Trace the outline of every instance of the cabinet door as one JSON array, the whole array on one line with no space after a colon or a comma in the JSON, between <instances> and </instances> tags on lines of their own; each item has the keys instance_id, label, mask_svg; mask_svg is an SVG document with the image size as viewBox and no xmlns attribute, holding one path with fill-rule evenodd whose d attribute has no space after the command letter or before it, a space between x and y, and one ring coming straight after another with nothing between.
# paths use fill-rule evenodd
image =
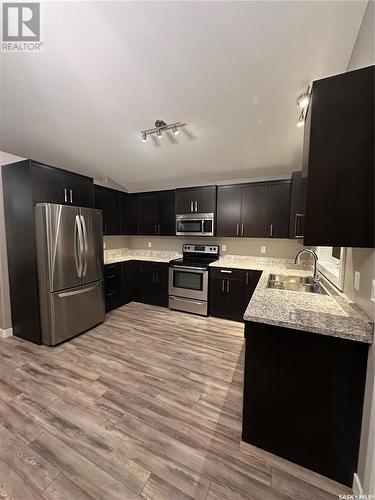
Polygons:
<instances>
[{"instance_id":1,"label":"cabinet door","mask_svg":"<svg viewBox=\"0 0 375 500\"><path fill-rule=\"evenodd\" d=\"M153 292L151 300L151 304L167 307L168 305L168 273L169 269L168 264L160 263L156 263L152 266L153 274L152 278L153 282Z\"/></svg>"},{"instance_id":2,"label":"cabinet door","mask_svg":"<svg viewBox=\"0 0 375 500\"><path fill-rule=\"evenodd\" d=\"M159 234L164 236L171 235L175 235L176 231L175 202L175 191L164 191L159 193Z\"/></svg>"},{"instance_id":3,"label":"cabinet door","mask_svg":"<svg viewBox=\"0 0 375 500\"><path fill-rule=\"evenodd\" d=\"M129 194L122 198L121 207L121 234L133 235L137 235L138 223L138 194Z\"/></svg>"},{"instance_id":4,"label":"cabinet door","mask_svg":"<svg viewBox=\"0 0 375 500\"><path fill-rule=\"evenodd\" d=\"M269 184L253 184L242 188L241 221L241 235L247 237L267 237L268 233L268 213L269 191Z\"/></svg>"},{"instance_id":5,"label":"cabinet door","mask_svg":"<svg viewBox=\"0 0 375 500\"><path fill-rule=\"evenodd\" d=\"M242 316L247 308L253 294L257 285L262 274L262 271L248 270L250 271L244 271L244 292L243 307L243 311Z\"/></svg>"},{"instance_id":6,"label":"cabinet door","mask_svg":"<svg viewBox=\"0 0 375 500\"><path fill-rule=\"evenodd\" d=\"M239 236L240 232L241 216L241 196L242 188L239 186L230 187L224 186L219 186L217 192L217 229L216 233L218 237L230 237Z\"/></svg>"},{"instance_id":7,"label":"cabinet door","mask_svg":"<svg viewBox=\"0 0 375 500\"><path fill-rule=\"evenodd\" d=\"M209 311L210 315L217 317L226 318L227 303L226 282L226 278L216 278L210 277L209 302Z\"/></svg>"},{"instance_id":8,"label":"cabinet door","mask_svg":"<svg viewBox=\"0 0 375 500\"><path fill-rule=\"evenodd\" d=\"M93 180L89 178L81 176L76 175L72 175L66 174L65 177L66 186L68 190L68 202L75 206L80 206L84 207L93 208L94 202L94 187Z\"/></svg>"},{"instance_id":9,"label":"cabinet door","mask_svg":"<svg viewBox=\"0 0 375 500\"><path fill-rule=\"evenodd\" d=\"M289 238L303 238L304 232L305 206L306 184L306 179L302 175L302 171L297 171L292 174L291 186L290 203Z\"/></svg>"},{"instance_id":10,"label":"cabinet door","mask_svg":"<svg viewBox=\"0 0 375 500\"><path fill-rule=\"evenodd\" d=\"M124 305L134 300L137 294L136 293L137 271L138 267L136 262L130 261L121 263L122 281L122 301Z\"/></svg>"},{"instance_id":11,"label":"cabinet door","mask_svg":"<svg viewBox=\"0 0 375 500\"><path fill-rule=\"evenodd\" d=\"M120 200L121 192L97 186L95 186L94 191L95 207L103 211L103 235L117 235L121 233L120 222Z\"/></svg>"},{"instance_id":12,"label":"cabinet door","mask_svg":"<svg viewBox=\"0 0 375 500\"><path fill-rule=\"evenodd\" d=\"M200 213L216 213L216 194L217 190L216 186L206 186L208 187L196 188L194 195L194 211Z\"/></svg>"},{"instance_id":13,"label":"cabinet door","mask_svg":"<svg viewBox=\"0 0 375 500\"><path fill-rule=\"evenodd\" d=\"M159 214L158 215L159 207L158 197L157 193L143 193L138 195L138 234L151 235L158 234L158 230Z\"/></svg>"},{"instance_id":14,"label":"cabinet door","mask_svg":"<svg viewBox=\"0 0 375 500\"><path fill-rule=\"evenodd\" d=\"M139 272L138 281L137 300L144 303L153 303L154 285L155 278L154 277L154 270L151 262L145 262L139 261Z\"/></svg>"},{"instance_id":15,"label":"cabinet door","mask_svg":"<svg viewBox=\"0 0 375 500\"><path fill-rule=\"evenodd\" d=\"M192 189L177 189L175 194L176 200L176 214L185 214L189 213L194 212L194 207L195 191Z\"/></svg>"},{"instance_id":16,"label":"cabinet door","mask_svg":"<svg viewBox=\"0 0 375 500\"><path fill-rule=\"evenodd\" d=\"M308 162L306 215L304 245L358 247L372 248L374 244L374 87L374 65L313 82L311 106L309 110L310 118L310 132L307 156Z\"/></svg>"},{"instance_id":17,"label":"cabinet door","mask_svg":"<svg viewBox=\"0 0 375 500\"><path fill-rule=\"evenodd\" d=\"M277 183L270 183L269 206L269 215L268 236L276 238L288 238L289 234L290 201L290 181Z\"/></svg>"},{"instance_id":18,"label":"cabinet door","mask_svg":"<svg viewBox=\"0 0 375 500\"><path fill-rule=\"evenodd\" d=\"M66 177L64 173L58 170L54 170L51 168L40 166L33 164L32 173L32 179L33 199L34 203L39 203L43 202L61 204L68 204L68 192L66 182Z\"/></svg>"},{"instance_id":19,"label":"cabinet door","mask_svg":"<svg viewBox=\"0 0 375 500\"><path fill-rule=\"evenodd\" d=\"M226 298L226 318L231 320L238 321L243 321L243 307L244 285L243 280L239 280L233 279L228 278L225 285L227 297Z\"/></svg>"}]
</instances>

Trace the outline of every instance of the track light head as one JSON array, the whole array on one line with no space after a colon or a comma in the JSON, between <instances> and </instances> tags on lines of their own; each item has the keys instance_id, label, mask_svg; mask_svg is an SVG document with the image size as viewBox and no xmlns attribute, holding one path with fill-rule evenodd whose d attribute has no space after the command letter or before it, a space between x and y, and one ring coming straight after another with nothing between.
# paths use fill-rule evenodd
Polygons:
<instances>
[{"instance_id":1,"label":"track light head","mask_svg":"<svg viewBox=\"0 0 375 500\"><path fill-rule=\"evenodd\" d=\"M303 127L305 123L305 121L304 110L302 110L297 122L297 127Z\"/></svg>"},{"instance_id":2,"label":"track light head","mask_svg":"<svg viewBox=\"0 0 375 500\"><path fill-rule=\"evenodd\" d=\"M174 127L173 125L172 129L175 136L177 136L180 132L175 125Z\"/></svg>"},{"instance_id":3,"label":"track light head","mask_svg":"<svg viewBox=\"0 0 375 500\"><path fill-rule=\"evenodd\" d=\"M147 136L145 132L142 132L141 135L142 142L146 142L147 140Z\"/></svg>"},{"instance_id":4,"label":"track light head","mask_svg":"<svg viewBox=\"0 0 375 500\"><path fill-rule=\"evenodd\" d=\"M160 127L157 132L157 136L160 140L162 137L162 133L160 129Z\"/></svg>"},{"instance_id":5,"label":"track light head","mask_svg":"<svg viewBox=\"0 0 375 500\"><path fill-rule=\"evenodd\" d=\"M301 94L297 99L297 104L300 108L305 109L308 107L310 100L310 94L308 93L303 93L305 94Z\"/></svg>"}]
</instances>

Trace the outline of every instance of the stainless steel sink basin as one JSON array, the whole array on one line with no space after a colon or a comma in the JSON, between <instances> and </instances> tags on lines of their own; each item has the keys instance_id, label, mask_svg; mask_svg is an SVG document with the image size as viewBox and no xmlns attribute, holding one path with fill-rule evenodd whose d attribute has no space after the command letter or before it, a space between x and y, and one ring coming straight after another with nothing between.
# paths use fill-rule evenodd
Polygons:
<instances>
[{"instance_id":1,"label":"stainless steel sink basin","mask_svg":"<svg viewBox=\"0 0 375 500\"><path fill-rule=\"evenodd\" d=\"M267 288L271 288L276 289L310 293L327 294L326 290L322 287L320 283L315 281L312 277L290 276L278 275L274 274L270 274L268 281Z\"/></svg>"}]
</instances>

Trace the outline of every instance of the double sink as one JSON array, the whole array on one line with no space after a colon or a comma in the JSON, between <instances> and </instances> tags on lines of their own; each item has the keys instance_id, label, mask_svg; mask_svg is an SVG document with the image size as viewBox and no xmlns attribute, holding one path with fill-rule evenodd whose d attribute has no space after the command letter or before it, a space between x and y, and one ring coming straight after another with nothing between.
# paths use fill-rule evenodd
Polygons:
<instances>
[{"instance_id":1,"label":"double sink","mask_svg":"<svg viewBox=\"0 0 375 500\"><path fill-rule=\"evenodd\" d=\"M267 288L300 292L314 293L319 294L327 294L326 290L322 286L319 282L317 282L314 278L310 276L306 277L298 276L290 276L275 274L270 274L268 281Z\"/></svg>"}]
</instances>

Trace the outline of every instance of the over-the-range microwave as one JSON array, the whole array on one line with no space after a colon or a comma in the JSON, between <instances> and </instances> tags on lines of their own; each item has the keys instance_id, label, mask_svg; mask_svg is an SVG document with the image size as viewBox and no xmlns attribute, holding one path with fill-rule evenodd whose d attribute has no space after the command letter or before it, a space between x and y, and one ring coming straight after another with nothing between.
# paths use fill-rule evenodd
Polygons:
<instances>
[{"instance_id":1,"label":"over-the-range microwave","mask_svg":"<svg viewBox=\"0 0 375 500\"><path fill-rule=\"evenodd\" d=\"M176 235L189 236L214 236L214 213L195 213L193 214L181 214L176 215Z\"/></svg>"}]
</instances>

